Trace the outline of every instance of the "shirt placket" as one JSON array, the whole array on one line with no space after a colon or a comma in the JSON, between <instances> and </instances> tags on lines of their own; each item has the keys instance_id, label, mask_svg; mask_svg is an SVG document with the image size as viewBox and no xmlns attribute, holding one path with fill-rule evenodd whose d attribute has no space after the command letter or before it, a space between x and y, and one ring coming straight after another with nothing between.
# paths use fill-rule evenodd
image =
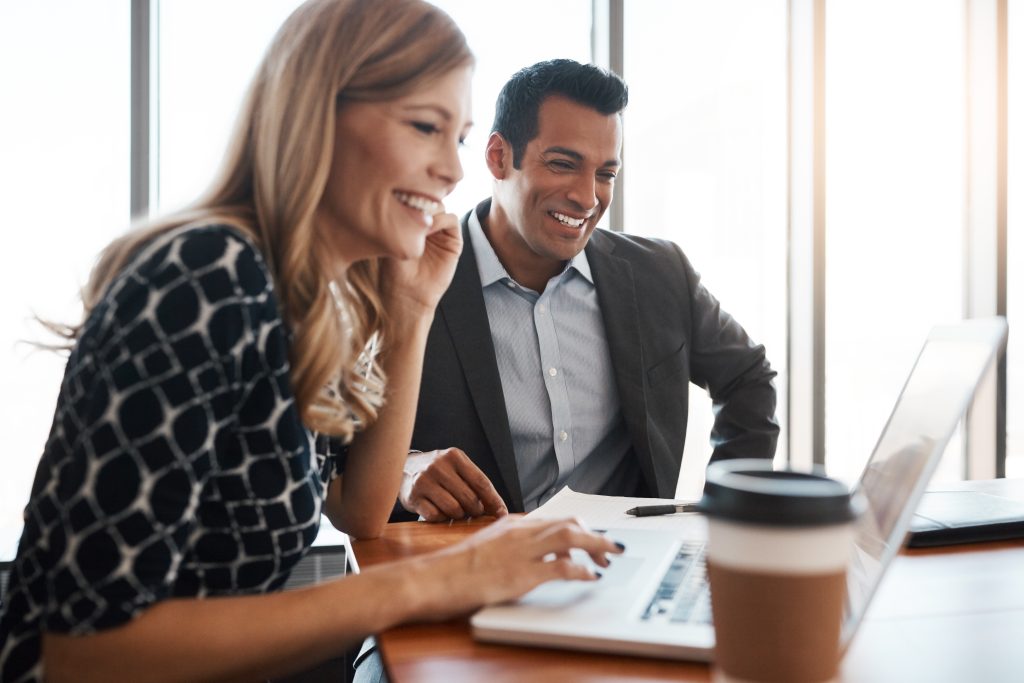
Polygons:
<instances>
[{"instance_id":1,"label":"shirt placket","mask_svg":"<svg viewBox=\"0 0 1024 683\"><path fill-rule=\"evenodd\" d=\"M551 409L552 439L558 467L558 476L553 488L547 492L548 496L556 492L571 473L575 465L572 431L572 423L567 385L559 348L554 316L551 306L556 283L552 281L536 302L533 309L534 321L539 343L541 368Z\"/></svg>"}]
</instances>

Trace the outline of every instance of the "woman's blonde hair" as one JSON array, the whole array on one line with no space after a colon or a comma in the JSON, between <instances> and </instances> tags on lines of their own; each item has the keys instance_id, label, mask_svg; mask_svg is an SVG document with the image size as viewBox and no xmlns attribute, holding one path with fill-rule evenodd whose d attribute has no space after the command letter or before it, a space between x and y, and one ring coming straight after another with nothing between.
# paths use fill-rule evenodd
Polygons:
<instances>
[{"instance_id":1,"label":"woman's blonde hair","mask_svg":"<svg viewBox=\"0 0 1024 683\"><path fill-rule=\"evenodd\" d=\"M259 245L272 274L280 306L293 334L290 356L292 385L301 417L312 430L349 439L356 429L373 421L382 402L384 378L369 349L387 330L378 290L378 261L362 261L348 268L345 282L336 282L322 237L315 228L314 216L325 190L331 166L337 109L345 101L382 101L402 96L473 60L463 34L446 14L422 0L310 0L297 9L281 27L261 62L244 102L221 171L205 195L187 210L129 232L104 249L82 294L86 318L121 269L154 237L189 224L227 223L243 231ZM72 342L81 333L81 325L61 331Z\"/></svg>"}]
</instances>

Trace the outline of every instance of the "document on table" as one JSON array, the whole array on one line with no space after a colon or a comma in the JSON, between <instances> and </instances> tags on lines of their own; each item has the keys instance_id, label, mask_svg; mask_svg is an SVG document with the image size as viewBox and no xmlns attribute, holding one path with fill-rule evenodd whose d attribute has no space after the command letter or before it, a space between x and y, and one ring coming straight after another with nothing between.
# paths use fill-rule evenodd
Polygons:
<instances>
[{"instance_id":1,"label":"document on table","mask_svg":"<svg viewBox=\"0 0 1024 683\"><path fill-rule=\"evenodd\" d=\"M631 497L609 496L577 493L566 486L545 503L525 516L536 519L576 517L591 529L652 529L670 531L684 535L705 535L706 523L704 517L698 513L680 513L658 516L636 517L626 514L626 510L640 506L679 503L675 500Z\"/></svg>"}]
</instances>

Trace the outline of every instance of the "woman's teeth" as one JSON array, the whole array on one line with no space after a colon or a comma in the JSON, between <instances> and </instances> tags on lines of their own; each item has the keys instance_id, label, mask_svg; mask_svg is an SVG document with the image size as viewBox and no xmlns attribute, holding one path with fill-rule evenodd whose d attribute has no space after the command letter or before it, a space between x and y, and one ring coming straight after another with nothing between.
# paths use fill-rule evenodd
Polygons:
<instances>
[{"instance_id":1,"label":"woman's teeth","mask_svg":"<svg viewBox=\"0 0 1024 683\"><path fill-rule=\"evenodd\" d=\"M423 212L426 216L432 216L442 211L442 205L438 202L423 197L402 192L395 192L394 194L399 201L408 206Z\"/></svg>"},{"instance_id":2,"label":"woman's teeth","mask_svg":"<svg viewBox=\"0 0 1024 683\"><path fill-rule=\"evenodd\" d=\"M585 223L585 219L577 219L558 212L552 212L549 214L562 223L570 227L577 228L581 227Z\"/></svg>"}]
</instances>

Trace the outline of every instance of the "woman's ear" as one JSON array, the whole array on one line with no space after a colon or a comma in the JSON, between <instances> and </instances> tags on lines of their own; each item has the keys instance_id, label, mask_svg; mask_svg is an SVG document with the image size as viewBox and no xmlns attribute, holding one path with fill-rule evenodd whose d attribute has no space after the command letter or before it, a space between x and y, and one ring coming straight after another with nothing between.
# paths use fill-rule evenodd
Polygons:
<instances>
[{"instance_id":1,"label":"woman's ear","mask_svg":"<svg viewBox=\"0 0 1024 683\"><path fill-rule=\"evenodd\" d=\"M501 180L506 178L512 166L512 149L510 144L499 132L492 132L487 141L485 152L486 164L492 175L496 180Z\"/></svg>"}]
</instances>

